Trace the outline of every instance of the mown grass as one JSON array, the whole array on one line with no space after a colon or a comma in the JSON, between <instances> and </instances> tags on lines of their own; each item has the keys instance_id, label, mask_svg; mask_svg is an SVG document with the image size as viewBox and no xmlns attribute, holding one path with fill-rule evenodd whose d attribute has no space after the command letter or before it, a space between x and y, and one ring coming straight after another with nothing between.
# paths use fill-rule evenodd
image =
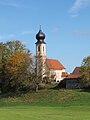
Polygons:
<instances>
[{"instance_id":1,"label":"mown grass","mask_svg":"<svg viewBox=\"0 0 90 120\"><path fill-rule=\"evenodd\" d=\"M67 107L50 107L46 106L48 107L34 106L28 106L22 105L24 106L17 106L5 107L1 107L0 110L0 120L90 120L90 107L84 107L86 106L82 107L84 106L80 107L81 106L75 107L76 106L69 107L71 106Z\"/></svg>"},{"instance_id":2,"label":"mown grass","mask_svg":"<svg viewBox=\"0 0 90 120\"><path fill-rule=\"evenodd\" d=\"M47 90L41 90L37 93L34 92L20 95L21 96L17 95L19 96L0 97L0 120L61 120L90 120L90 94L89 92L85 92L81 90L63 90L65 89L59 90L54 90L48 89L50 90L45 89Z\"/></svg>"}]
</instances>

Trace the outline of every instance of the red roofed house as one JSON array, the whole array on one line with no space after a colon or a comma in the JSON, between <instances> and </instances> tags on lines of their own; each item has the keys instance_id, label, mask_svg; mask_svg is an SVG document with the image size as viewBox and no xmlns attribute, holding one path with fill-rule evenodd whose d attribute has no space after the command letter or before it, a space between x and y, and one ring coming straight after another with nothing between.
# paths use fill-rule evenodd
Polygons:
<instances>
[{"instance_id":1,"label":"red roofed house","mask_svg":"<svg viewBox=\"0 0 90 120\"><path fill-rule=\"evenodd\" d=\"M54 81L59 82L66 77L66 73L65 68L58 60L51 59L47 59L46 56L46 43L44 42L45 36L46 35L42 32L41 27L39 31L36 35L37 42L35 43L36 45L36 55L37 61L36 59L37 69L36 67L37 75L43 74L41 75L43 76L42 79L43 79L44 76L45 78L45 73L44 75L46 68L49 70L49 77L50 79L54 79ZM41 67L42 66L42 70L40 72ZM42 65L40 65L41 64L42 62Z\"/></svg>"},{"instance_id":2,"label":"red roofed house","mask_svg":"<svg viewBox=\"0 0 90 120\"><path fill-rule=\"evenodd\" d=\"M68 75L67 79L74 79L81 78L80 73L80 67L76 67L71 74Z\"/></svg>"},{"instance_id":3,"label":"red roofed house","mask_svg":"<svg viewBox=\"0 0 90 120\"><path fill-rule=\"evenodd\" d=\"M66 88L72 89L79 88L83 88L84 86L84 85L81 81L80 68L81 67L76 67L70 75L69 74L67 78L65 78L66 82Z\"/></svg>"}]
</instances>

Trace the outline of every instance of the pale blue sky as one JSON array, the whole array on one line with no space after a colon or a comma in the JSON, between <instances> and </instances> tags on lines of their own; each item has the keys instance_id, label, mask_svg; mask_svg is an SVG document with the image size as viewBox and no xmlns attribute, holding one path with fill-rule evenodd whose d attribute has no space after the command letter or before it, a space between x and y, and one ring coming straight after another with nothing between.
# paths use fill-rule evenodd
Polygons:
<instances>
[{"instance_id":1,"label":"pale blue sky","mask_svg":"<svg viewBox=\"0 0 90 120\"><path fill-rule=\"evenodd\" d=\"M35 41L36 43L35 34L38 32L40 24L42 27L42 31L46 34L46 38L45 40L47 44L47 57L60 60L62 64L66 67L67 71L68 72L72 72L72 71L76 66L80 66L82 62L82 59L87 56L90 55L90 0L0 0L0 42L4 42L8 40L14 40L18 39L22 41L31 51L34 55L35 53Z\"/></svg>"}]
</instances>

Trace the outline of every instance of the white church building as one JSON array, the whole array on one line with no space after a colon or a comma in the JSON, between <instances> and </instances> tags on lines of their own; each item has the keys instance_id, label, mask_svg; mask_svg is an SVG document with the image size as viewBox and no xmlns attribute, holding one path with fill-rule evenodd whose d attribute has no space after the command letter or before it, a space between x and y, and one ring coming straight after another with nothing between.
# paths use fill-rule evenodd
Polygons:
<instances>
[{"instance_id":1,"label":"white church building","mask_svg":"<svg viewBox=\"0 0 90 120\"><path fill-rule=\"evenodd\" d=\"M36 38L37 40L35 44L36 44L36 68L37 76L40 76L41 74L42 78L42 79L47 76L48 78L49 76L49 80L52 81L59 82L65 78L66 76L66 70L64 66L60 63L61 62L55 59L48 59L46 55L46 42L44 40L45 38L45 34L42 32L41 27L39 31L36 35ZM48 77L47 74L44 74L48 71L49 75L48 73Z\"/></svg>"}]
</instances>

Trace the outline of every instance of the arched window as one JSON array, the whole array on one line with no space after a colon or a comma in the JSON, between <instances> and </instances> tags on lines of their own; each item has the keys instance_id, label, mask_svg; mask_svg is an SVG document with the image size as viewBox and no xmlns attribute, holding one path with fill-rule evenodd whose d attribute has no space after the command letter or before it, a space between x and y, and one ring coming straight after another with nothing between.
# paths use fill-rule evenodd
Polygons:
<instances>
[{"instance_id":1,"label":"arched window","mask_svg":"<svg viewBox=\"0 0 90 120\"><path fill-rule=\"evenodd\" d=\"M44 51L44 45L43 47L43 53Z\"/></svg>"},{"instance_id":2,"label":"arched window","mask_svg":"<svg viewBox=\"0 0 90 120\"><path fill-rule=\"evenodd\" d=\"M38 46L38 52L40 52L40 46Z\"/></svg>"}]
</instances>

